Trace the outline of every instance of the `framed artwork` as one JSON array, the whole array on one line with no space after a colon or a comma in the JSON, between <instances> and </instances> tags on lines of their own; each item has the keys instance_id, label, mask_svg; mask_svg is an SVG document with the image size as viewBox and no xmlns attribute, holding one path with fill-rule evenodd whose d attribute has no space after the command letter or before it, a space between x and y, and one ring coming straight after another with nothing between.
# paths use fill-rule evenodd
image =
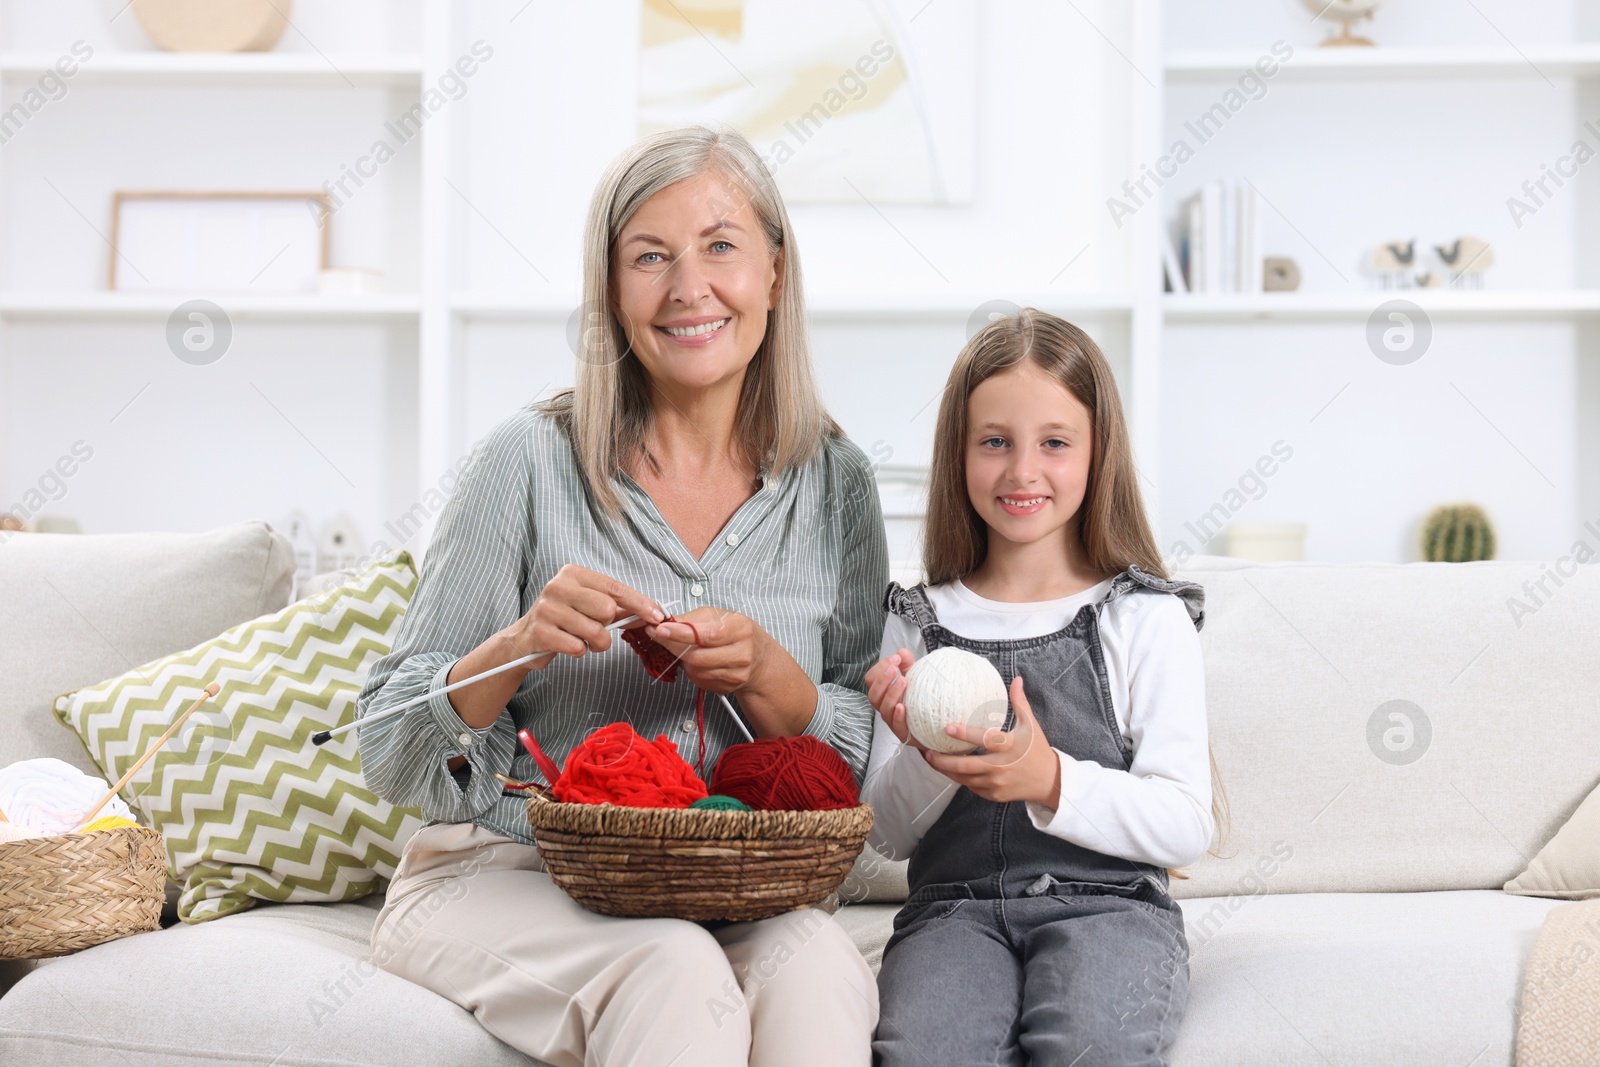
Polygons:
<instances>
[{"instance_id":1,"label":"framed artwork","mask_svg":"<svg viewBox=\"0 0 1600 1067\"><path fill-rule=\"evenodd\" d=\"M123 291L162 291L317 292L319 272L328 264L331 206L324 192L265 192L119 191L114 194L108 288Z\"/></svg>"},{"instance_id":2,"label":"framed artwork","mask_svg":"<svg viewBox=\"0 0 1600 1067\"><path fill-rule=\"evenodd\" d=\"M639 135L689 124L730 124L740 129L760 152L789 202L960 204L972 201L975 183L977 32L976 0L939 0L939 10L924 15L928 0L734 0L641 0Z\"/></svg>"}]
</instances>

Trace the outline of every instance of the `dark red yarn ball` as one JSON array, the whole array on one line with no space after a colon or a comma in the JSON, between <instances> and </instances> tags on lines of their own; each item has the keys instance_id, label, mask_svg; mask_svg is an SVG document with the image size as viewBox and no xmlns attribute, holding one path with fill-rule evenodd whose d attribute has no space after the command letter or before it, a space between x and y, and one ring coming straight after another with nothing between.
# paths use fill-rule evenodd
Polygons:
<instances>
[{"instance_id":1,"label":"dark red yarn ball","mask_svg":"<svg viewBox=\"0 0 1600 1067\"><path fill-rule=\"evenodd\" d=\"M856 807L860 800L854 776L847 763L833 748L811 735L789 738L764 738L728 747L717 762L710 783L710 793L734 797L756 810L823 810Z\"/></svg>"}]
</instances>

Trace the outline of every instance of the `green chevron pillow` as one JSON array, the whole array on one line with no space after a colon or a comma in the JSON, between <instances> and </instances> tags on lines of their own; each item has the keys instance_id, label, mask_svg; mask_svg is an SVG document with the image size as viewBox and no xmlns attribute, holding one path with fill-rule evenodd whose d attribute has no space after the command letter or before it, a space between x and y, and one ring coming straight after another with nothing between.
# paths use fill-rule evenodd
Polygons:
<instances>
[{"instance_id":1,"label":"green chevron pillow","mask_svg":"<svg viewBox=\"0 0 1600 1067\"><path fill-rule=\"evenodd\" d=\"M340 586L291 604L279 612L236 626L211 641L141 666L117 678L55 698L54 715L77 734L108 781L117 781L213 680L221 687L133 778L120 795L165 838L170 877L183 885L177 913L186 923L202 922L253 906L256 899L280 902L347 901L387 889L405 841L423 824L417 809L395 807L365 787L353 730L317 748L311 735L353 720L356 699L372 665L389 650L416 585L416 568L408 552L387 555Z\"/></svg>"}]
</instances>

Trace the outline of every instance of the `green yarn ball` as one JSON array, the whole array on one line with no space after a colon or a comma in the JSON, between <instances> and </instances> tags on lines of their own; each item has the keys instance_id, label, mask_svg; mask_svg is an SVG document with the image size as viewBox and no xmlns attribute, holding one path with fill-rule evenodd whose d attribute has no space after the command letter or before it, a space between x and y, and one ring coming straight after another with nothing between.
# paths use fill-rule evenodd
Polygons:
<instances>
[{"instance_id":1,"label":"green yarn ball","mask_svg":"<svg viewBox=\"0 0 1600 1067\"><path fill-rule=\"evenodd\" d=\"M749 806L736 798L723 795L710 795L692 803L689 807L693 809L725 811L750 811Z\"/></svg>"}]
</instances>

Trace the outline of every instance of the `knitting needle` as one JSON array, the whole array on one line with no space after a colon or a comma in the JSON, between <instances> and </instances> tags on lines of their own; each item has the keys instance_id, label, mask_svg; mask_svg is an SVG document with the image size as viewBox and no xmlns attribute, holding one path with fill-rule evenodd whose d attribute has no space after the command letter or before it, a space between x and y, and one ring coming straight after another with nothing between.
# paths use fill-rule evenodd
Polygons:
<instances>
[{"instance_id":1,"label":"knitting needle","mask_svg":"<svg viewBox=\"0 0 1600 1067\"><path fill-rule=\"evenodd\" d=\"M460 681L450 684L432 692L427 692L377 714L358 719L335 729L318 732L312 736L313 744L319 746L359 726L372 724L384 720L425 702L437 695L442 695L502 672L512 669L541 656L554 654L543 652L535 652L512 660Z\"/></svg>"},{"instance_id":2,"label":"knitting needle","mask_svg":"<svg viewBox=\"0 0 1600 1067\"><path fill-rule=\"evenodd\" d=\"M202 695L180 716L165 731L127 772L123 775L77 825L72 832L76 831L93 820L94 816L119 792L158 750L200 706L220 691L220 685L214 681L206 685Z\"/></svg>"},{"instance_id":3,"label":"knitting needle","mask_svg":"<svg viewBox=\"0 0 1600 1067\"><path fill-rule=\"evenodd\" d=\"M546 755L529 730L525 728L518 731L518 738L545 778L548 784L554 785L561 773L552 760Z\"/></svg>"},{"instance_id":4,"label":"knitting needle","mask_svg":"<svg viewBox=\"0 0 1600 1067\"><path fill-rule=\"evenodd\" d=\"M438 695L442 695L544 656L547 662L558 653L551 651L539 651L520 657L434 691L422 694L417 697L376 714L365 717L331 730L318 732L312 736L312 743L320 747L330 740L360 726L372 724L401 713ZM605 627L609 631L617 631L639 620L639 615L631 615ZM672 601L660 606L664 609L678 601Z\"/></svg>"},{"instance_id":5,"label":"knitting needle","mask_svg":"<svg viewBox=\"0 0 1600 1067\"><path fill-rule=\"evenodd\" d=\"M730 717L743 735L744 735L747 741L755 740L736 712L733 706L725 694L719 694L719 698L722 704L726 709Z\"/></svg>"},{"instance_id":6,"label":"knitting needle","mask_svg":"<svg viewBox=\"0 0 1600 1067\"><path fill-rule=\"evenodd\" d=\"M543 794L546 788L535 782L519 782L503 774L496 772L494 777L505 784L507 788L520 791L525 791L527 795L543 803L555 803Z\"/></svg>"}]
</instances>

